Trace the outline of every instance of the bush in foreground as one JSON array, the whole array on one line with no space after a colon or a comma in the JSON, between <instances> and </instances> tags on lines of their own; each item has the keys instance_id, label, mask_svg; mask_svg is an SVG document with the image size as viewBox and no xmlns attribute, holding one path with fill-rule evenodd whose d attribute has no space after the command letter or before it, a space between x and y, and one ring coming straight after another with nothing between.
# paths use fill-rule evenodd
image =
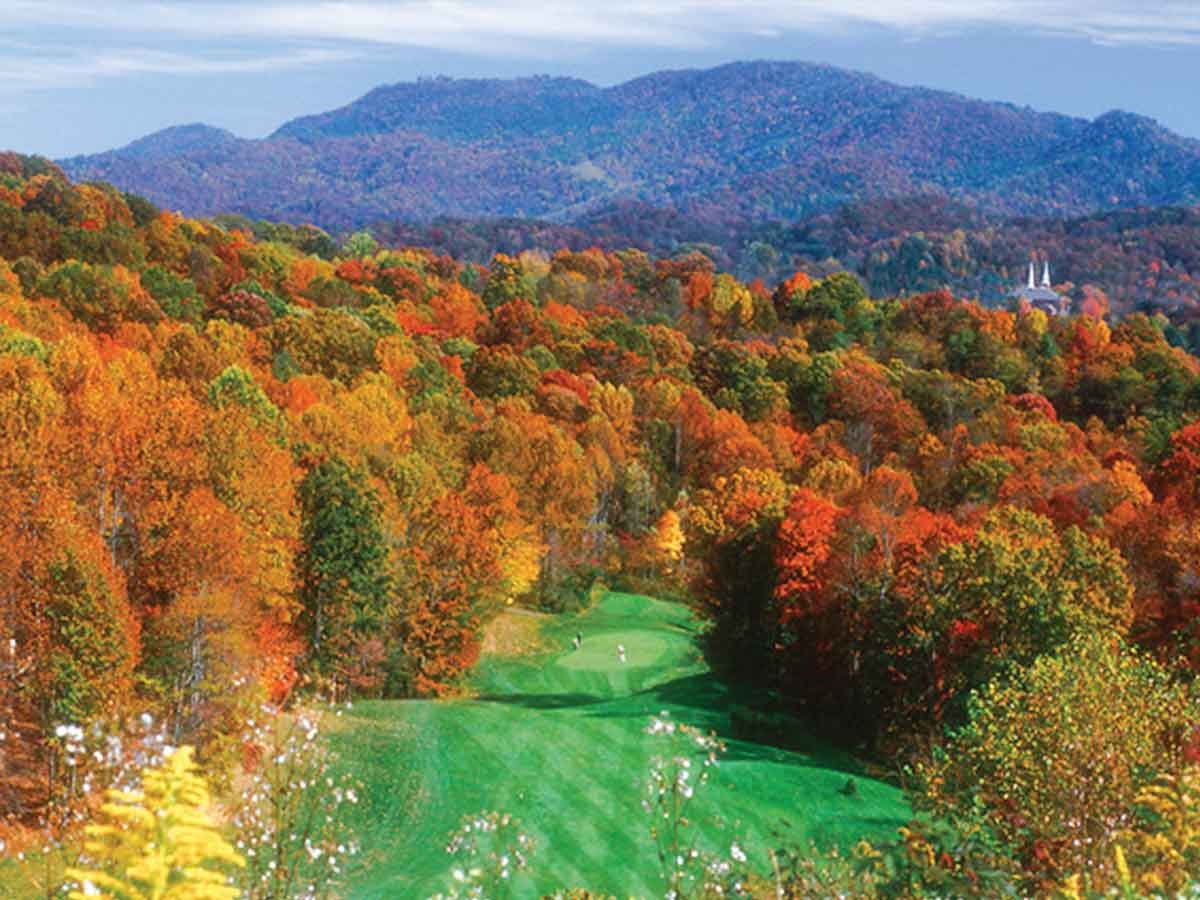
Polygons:
<instances>
[{"instance_id":1,"label":"bush in foreground","mask_svg":"<svg viewBox=\"0 0 1200 900\"><path fill-rule=\"evenodd\" d=\"M1096 635L1076 638L1055 655L1042 657L1007 681L993 682L971 700L968 723L927 763L917 768L921 788L914 800L917 806L954 821L979 812L1002 841L1014 848L1033 884L1059 883L1076 875L1086 890L1103 890L1119 884L1115 851L1134 822L1135 803L1156 776L1177 773L1183 768L1185 741L1197 718L1197 706L1187 690L1150 659L1111 637Z\"/></svg>"},{"instance_id":2,"label":"bush in foreground","mask_svg":"<svg viewBox=\"0 0 1200 900\"><path fill-rule=\"evenodd\" d=\"M220 834L209 812L210 800L207 783L196 773L190 746L174 751L161 766L145 769L141 791L109 790L109 801L100 810L100 823L87 825L85 850L88 863L68 870L70 900L237 900L242 892L224 870L246 864Z\"/></svg>"}]
</instances>

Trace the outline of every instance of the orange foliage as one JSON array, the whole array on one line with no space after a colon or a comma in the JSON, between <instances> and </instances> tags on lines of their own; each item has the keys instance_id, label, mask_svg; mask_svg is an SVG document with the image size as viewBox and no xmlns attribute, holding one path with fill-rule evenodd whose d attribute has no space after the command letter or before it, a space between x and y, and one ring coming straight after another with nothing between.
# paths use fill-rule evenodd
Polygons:
<instances>
[{"instance_id":1,"label":"orange foliage","mask_svg":"<svg viewBox=\"0 0 1200 900\"><path fill-rule=\"evenodd\" d=\"M803 615L822 603L822 596L826 586L826 569L833 553L832 542L842 510L834 504L806 489L800 489L788 505L786 514L780 526L775 551L776 561L779 571L775 596L786 604L783 613L785 619Z\"/></svg>"},{"instance_id":2,"label":"orange foliage","mask_svg":"<svg viewBox=\"0 0 1200 900\"><path fill-rule=\"evenodd\" d=\"M440 338L463 337L474 340L481 325L487 321L487 316L478 297L455 282L430 300L430 307L433 317L433 327Z\"/></svg>"}]
</instances>

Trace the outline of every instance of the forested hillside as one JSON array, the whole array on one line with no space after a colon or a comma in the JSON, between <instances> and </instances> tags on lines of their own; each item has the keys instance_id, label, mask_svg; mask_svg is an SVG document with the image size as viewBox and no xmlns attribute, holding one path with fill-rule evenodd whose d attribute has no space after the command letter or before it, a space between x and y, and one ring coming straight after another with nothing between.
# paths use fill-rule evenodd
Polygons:
<instances>
[{"instance_id":1,"label":"forested hillside","mask_svg":"<svg viewBox=\"0 0 1200 900\"><path fill-rule=\"evenodd\" d=\"M968 210L938 205L922 199L851 206L790 229L763 230L750 245L762 255L762 245L780 245L771 258L796 262L832 260L861 275L873 296L911 295L944 287L990 305L1002 305L1015 285L1022 283L1029 258L1051 262L1054 283L1080 305L1088 301L1102 310L1162 312L1185 324L1194 317L1200 301L1200 211L1194 208L1117 210L1076 218L990 220Z\"/></svg>"},{"instance_id":2,"label":"forested hillside","mask_svg":"<svg viewBox=\"0 0 1200 900\"><path fill-rule=\"evenodd\" d=\"M919 88L901 87L864 74L804 63L733 63L712 70L660 72L606 89L576 80L544 77L509 81L432 79L380 87L344 108L288 122L264 140L242 140L218 129L196 126L169 129L112 152L63 161L66 171L77 179L102 179L189 214L233 213L341 230L387 220L422 221L439 216L540 217L568 223L618 202L635 201L683 215L710 228L773 221L790 222L861 199L932 194L967 200L992 213L1072 216L1115 207L1193 203L1200 200L1200 144L1174 135L1147 119L1117 111L1089 121Z\"/></svg>"},{"instance_id":3,"label":"forested hillside","mask_svg":"<svg viewBox=\"0 0 1200 900\"><path fill-rule=\"evenodd\" d=\"M709 625L707 652L717 669L762 699L744 720L766 740L785 741L795 715L893 768L912 760L906 782L918 818L887 852L829 870L852 896L972 895L1128 887L1176 889L1197 876L1194 831L1179 814L1197 799L1196 592L1200 554L1200 361L1168 342L1163 321L1136 314L1118 320L989 309L938 291L901 300L869 298L854 275L796 273L772 291L721 272L701 253L657 260L636 249L497 256L481 267L415 248L382 247L361 231L340 243L316 228L282 225L255 235L165 211L104 184L74 185L46 161L7 154L0 157L0 739L0 807L8 823L36 824L45 811L73 805L87 813L108 769L102 736L150 715L219 782L234 759L252 772L260 760L244 731L264 700L452 695L478 657L483 626L510 603L554 611L584 603L594 579L688 597ZM800 868L795 897L829 889Z\"/></svg>"},{"instance_id":4,"label":"forested hillside","mask_svg":"<svg viewBox=\"0 0 1200 900\"><path fill-rule=\"evenodd\" d=\"M388 242L426 246L460 259L485 263L493 254L597 246L612 250L635 246L662 257L697 250L744 279L776 284L800 267L813 274L847 270L860 276L872 296L909 296L942 288L990 306L1005 306L1014 287L1024 282L1029 261L1050 262L1056 287L1079 306L1122 314L1137 311L1167 314L1175 328L1171 340L1200 348L1193 323L1200 305L1200 213L1194 208L1116 210L1078 218L996 218L940 197L921 197L854 203L792 225L753 224L716 228L681 214L634 205L602 210L573 225L518 219L439 219L423 225L380 223L373 231ZM228 224L252 230L257 226L242 217L224 217Z\"/></svg>"}]
</instances>

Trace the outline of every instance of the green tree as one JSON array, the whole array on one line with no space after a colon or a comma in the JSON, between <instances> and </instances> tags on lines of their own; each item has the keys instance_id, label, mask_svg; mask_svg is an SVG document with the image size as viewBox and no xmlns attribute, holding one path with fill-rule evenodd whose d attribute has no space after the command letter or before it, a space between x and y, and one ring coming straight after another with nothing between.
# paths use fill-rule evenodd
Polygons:
<instances>
[{"instance_id":1,"label":"green tree","mask_svg":"<svg viewBox=\"0 0 1200 900\"><path fill-rule=\"evenodd\" d=\"M1026 510L1005 506L988 514L973 539L948 546L938 558L936 583L932 586L933 617L938 646L936 663L950 709L964 702L969 690L982 686L1003 670L1030 664L1040 655L1053 651L1079 634L1124 635L1131 623L1133 590L1125 574L1125 561L1109 543L1072 526L1060 535L1048 519Z\"/></svg>"},{"instance_id":2,"label":"green tree","mask_svg":"<svg viewBox=\"0 0 1200 900\"><path fill-rule=\"evenodd\" d=\"M488 309L494 309L521 296L525 287L524 273L520 261L504 254L497 254L491 262L487 279L482 292L482 298Z\"/></svg>"},{"instance_id":3,"label":"green tree","mask_svg":"<svg viewBox=\"0 0 1200 900\"><path fill-rule=\"evenodd\" d=\"M860 281L854 275L844 272L837 272L813 284L807 291L794 301L789 313L791 319L832 319L839 323L844 323L853 308L868 297Z\"/></svg>"},{"instance_id":4,"label":"green tree","mask_svg":"<svg viewBox=\"0 0 1200 900\"><path fill-rule=\"evenodd\" d=\"M50 683L49 695L44 698L46 722L84 723L90 721L119 702L128 691L136 655L133 618L123 593L115 588L108 579L68 550L48 568L48 601L46 613L51 624L47 666Z\"/></svg>"},{"instance_id":5,"label":"green tree","mask_svg":"<svg viewBox=\"0 0 1200 900\"><path fill-rule=\"evenodd\" d=\"M153 323L163 318L162 310L142 286L137 274L119 266L97 266L73 260L54 267L38 282L37 293L58 300L72 315L95 330L112 331L123 321Z\"/></svg>"},{"instance_id":6,"label":"green tree","mask_svg":"<svg viewBox=\"0 0 1200 900\"><path fill-rule=\"evenodd\" d=\"M240 366L230 365L210 382L208 388L209 402L216 409L220 410L232 405L246 408L255 425L282 441L285 425L279 410L274 406L248 372Z\"/></svg>"},{"instance_id":7,"label":"green tree","mask_svg":"<svg viewBox=\"0 0 1200 900\"><path fill-rule=\"evenodd\" d=\"M368 230L360 230L350 235L345 241L344 248L346 255L356 258L369 257L375 255L380 245Z\"/></svg>"},{"instance_id":8,"label":"green tree","mask_svg":"<svg viewBox=\"0 0 1200 900\"><path fill-rule=\"evenodd\" d=\"M479 396L493 399L530 394L538 384L539 372L535 364L525 356L518 356L506 347L482 347L472 355L465 366L468 386Z\"/></svg>"},{"instance_id":9,"label":"green tree","mask_svg":"<svg viewBox=\"0 0 1200 900\"><path fill-rule=\"evenodd\" d=\"M375 354L377 338L368 325L343 310L331 309L318 309L305 316L288 316L276 321L273 327L273 350L278 353L286 351L294 361L300 372L321 374L327 378L349 385L362 373L376 366Z\"/></svg>"},{"instance_id":10,"label":"green tree","mask_svg":"<svg viewBox=\"0 0 1200 900\"><path fill-rule=\"evenodd\" d=\"M161 265L152 265L140 273L141 284L168 317L193 322L199 322L204 312L204 303L191 280L176 275Z\"/></svg>"},{"instance_id":11,"label":"green tree","mask_svg":"<svg viewBox=\"0 0 1200 900\"><path fill-rule=\"evenodd\" d=\"M1132 816L1137 795L1160 773L1178 773L1183 763L1182 737L1190 732L1197 710L1186 689L1146 656L1123 646L1117 638L1101 635L1082 635L1006 680L987 685L971 702L968 721L932 761L917 768L921 789L914 804L940 815L956 816L981 809L1001 839L1016 847L1035 875L1060 880L1071 874L1083 875L1086 888L1100 892L1118 883L1113 872L1114 850Z\"/></svg>"},{"instance_id":12,"label":"green tree","mask_svg":"<svg viewBox=\"0 0 1200 900\"><path fill-rule=\"evenodd\" d=\"M359 641L378 632L387 604L390 584L380 502L363 472L334 457L313 467L300 486L302 549L297 562L302 607L314 663L321 674L337 676L349 661Z\"/></svg>"}]
</instances>

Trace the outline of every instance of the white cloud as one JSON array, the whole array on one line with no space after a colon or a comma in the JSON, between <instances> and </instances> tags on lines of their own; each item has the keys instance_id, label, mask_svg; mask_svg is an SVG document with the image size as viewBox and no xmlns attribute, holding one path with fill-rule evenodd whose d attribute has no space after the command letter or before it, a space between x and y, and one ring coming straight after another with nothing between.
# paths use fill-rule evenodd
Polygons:
<instances>
[{"instance_id":1,"label":"white cloud","mask_svg":"<svg viewBox=\"0 0 1200 900\"><path fill-rule=\"evenodd\" d=\"M583 0L239 0L0 0L0 94L32 87L86 83L101 78L142 74L191 74L269 71L341 61L373 45L401 46L500 57L533 53L556 55L584 48L718 48L732 38L771 38L798 32L851 31L864 25L893 29L910 38L987 27L1014 28L1108 44L1200 45L1200 4L1190 0L845 0ZM187 46L187 52L92 48ZM247 44L282 48L266 55L247 51Z\"/></svg>"},{"instance_id":2,"label":"white cloud","mask_svg":"<svg viewBox=\"0 0 1200 900\"><path fill-rule=\"evenodd\" d=\"M193 75L278 71L345 60L354 56L353 51L323 48L300 48L287 53L263 55L197 55L138 48L74 52L25 52L15 55L0 55L0 93L15 93L24 89L64 87L86 84L102 78L148 74Z\"/></svg>"},{"instance_id":3,"label":"white cloud","mask_svg":"<svg viewBox=\"0 0 1200 900\"><path fill-rule=\"evenodd\" d=\"M157 34L213 39L274 39L377 43L506 55L524 47L563 43L608 46L713 46L725 36L836 29L866 24L909 31L946 27L999 26L1031 29L1097 41L1123 43L1200 43L1200 6L1191 0L847 0L559 0L305 0L163 2L159 0L6 0L0 10L0 28L30 26L85 28L122 35Z\"/></svg>"},{"instance_id":4,"label":"white cloud","mask_svg":"<svg viewBox=\"0 0 1200 900\"><path fill-rule=\"evenodd\" d=\"M671 15L649 3L605 6L567 0L550 12L546 3L529 0L421 0L393 3L328 0L288 0L284 2L244 3L231 0L185 3L164 3L151 0L101 1L94 3L16 0L15 5L0 10L0 27L71 25L76 28L120 34L154 34L220 40L312 40L411 46L505 54L514 51L511 41L532 44L566 42L593 44L670 44L690 42L691 29L670 29Z\"/></svg>"}]
</instances>

